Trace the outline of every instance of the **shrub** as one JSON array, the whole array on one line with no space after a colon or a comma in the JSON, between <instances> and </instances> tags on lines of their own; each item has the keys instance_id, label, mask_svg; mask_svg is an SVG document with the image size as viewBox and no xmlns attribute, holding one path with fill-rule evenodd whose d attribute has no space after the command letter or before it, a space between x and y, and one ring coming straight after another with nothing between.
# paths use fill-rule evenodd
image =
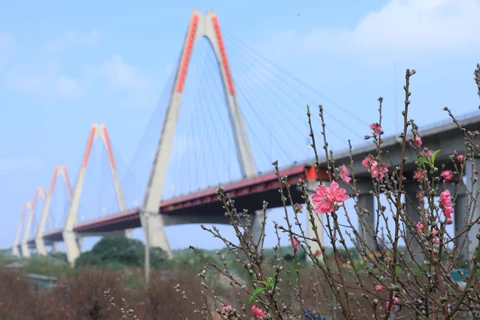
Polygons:
<instances>
[{"instance_id":1,"label":"shrub","mask_svg":"<svg viewBox=\"0 0 480 320\"><path fill-rule=\"evenodd\" d=\"M89 251L83 252L76 261L76 266L79 267L92 266L103 267L115 270L120 270L125 267L139 267L144 265L145 257L145 246L140 240L127 238L122 236L114 236L112 237L104 237ZM150 256L151 265L154 267L160 267L166 262L167 258L166 252L159 248L152 248Z\"/></svg>"}]
</instances>

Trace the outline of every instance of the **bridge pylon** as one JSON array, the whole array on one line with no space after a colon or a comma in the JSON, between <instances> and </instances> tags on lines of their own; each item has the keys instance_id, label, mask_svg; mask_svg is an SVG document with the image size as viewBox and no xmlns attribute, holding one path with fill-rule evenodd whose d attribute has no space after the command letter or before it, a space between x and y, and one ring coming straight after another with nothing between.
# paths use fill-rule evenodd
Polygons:
<instances>
[{"instance_id":1,"label":"bridge pylon","mask_svg":"<svg viewBox=\"0 0 480 320\"><path fill-rule=\"evenodd\" d=\"M22 256L25 258L30 258L31 256L29 250L28 242L33 220L34 218L35 210L38 198L40 195L44 200L45 203L46 197L45 188L37 188L35 194L31 207L31 210L26 222L26 226L24 232L22 241L21 246Z\"/></svg>"},{"instance_id":2,"label":"bridge pylon","mask_svg":"<svg viewBox=\"0 0 480 320\"><path fill-rule=\"evenodd\" d=\"M64 228L62 232L64 242L66 246L67 255L67 259L70 264L74 266L75 260L80 256L80 247L81 239L74 231L74 227L77 221L78 211L80 201L84 183L89 157L93 143L97 138L101 140L107 152L111 174L118 205L120 211L126 211L127 207L123 191L118 174L108 134L107 128L105 124L93 124L91 128L83 158L71 199L70 206L68 211ZM131 237L131 230L125 230L124 236Z\"/></svg>"},{"instance_id":3,"label":"bridge pylon","mask_svg":"<svg viewBox=\"0 0 480 320\"><path fill-rule=\"evenodd\" d=\"M31 202L26 202L24 205L20 219L19 224L18 224L16 233L12 249L12 253L13 255L19 257L20 255L20 251L19 251L21 232L22 226L24 222L25 215L27 211L32 209L32 206Z\"/></svg>"},{"instance_id":4,"label":"bridge pylon","mask_svg":"<svg viewBox=\"0 0 480 320\"><path fill-rule=\"evenodd\" d=\"M48 193L46 197L44 208L42 214L37 231L35 238L35 243L38 254L46 257L47 253L43 237L45 232L45 228L48 220L50 221L51 227L53 227L52 218L50 214L50 209L52 198L53 193L55 186L57 178L60 176L64 179L67 190L68 197L70 203L72 194L70 183L68 176L67 170L65 166L56 166L54 172L53 176Z\"/></svg>"},{"instance_id":5,"label":"bridge pylon","mask_svg":"<svg viewBox=\"0 0 480 320\"><path fill-rule=\"evenodd\" d=\"M215 11L210 11L204 15L197 9L193 9L184 43L180 61L176 72L176 76L156 152L142 208L140 214L142 226L148 239L149 243L152 247L159 247L163 249L171 256L171 249L164 231L164 221L159 212L160 203L171 153L182 100L185 82L192 53L196 43L201 37L207 37L212 47L219 66L226 102L228 106L230 122L233 132L237 156L243 177L250 177L256 175L257 171L248 139L246 129L237 98L233 80L221 32L218 18ZM149 214L148 227L146 224L145 213Z\"/></svg>"}]
</instances>

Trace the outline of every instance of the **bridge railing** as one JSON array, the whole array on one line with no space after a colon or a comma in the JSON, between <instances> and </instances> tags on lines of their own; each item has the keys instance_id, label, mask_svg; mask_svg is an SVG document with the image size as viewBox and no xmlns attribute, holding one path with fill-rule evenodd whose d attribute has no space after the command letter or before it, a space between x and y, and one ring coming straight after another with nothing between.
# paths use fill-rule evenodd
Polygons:
<instances>
[{"instance_id":1,"label":"bridge railing","mask_svg":"<svg viewBox=\"0 0 480 320\"><path fill-rule=\"evenodd\" d=\"M427 125L419 126L421 130L420 135L423 137L436 134L443 131L455 128L457 126L451 121L453 120L449 118L448 120L444 120L433 123ZM462 126L478 122L480 125L480 112L478 111L468 113L457 116L456 118ZM366 142L352 147L352 151L354 155L357 154L364 153L372 151L376 147L370 142ZM400 142L398 139L400 132L399 133L386 136L382 145L386 147L394 145ZM338 159L350 157L350 148L345 148L344 149L340 149L335 153L335 157Z\"/></svg>"}]
</instances>

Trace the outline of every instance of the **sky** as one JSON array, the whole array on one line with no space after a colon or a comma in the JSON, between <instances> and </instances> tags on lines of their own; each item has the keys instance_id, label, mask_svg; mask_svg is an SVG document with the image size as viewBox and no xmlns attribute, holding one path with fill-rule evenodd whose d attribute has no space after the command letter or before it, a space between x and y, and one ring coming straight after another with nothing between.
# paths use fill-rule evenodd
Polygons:
<instances>
[{"instance_id":1,"label":"sky","mask_svg":"<svg viewBox=\"0 0 480 320\"><path fill-rule=\"evenodd\" d=\"M0 13L0 199L1 204L0 247L9 247L12 243L24 202L32 200L37 187L48 188L55 165L66 165L73 185L80 165L90 127L93 122L106 124L121 173L123 189L130 207L142 197L168 98L170 78L176 67L192 8L198 8L204 12L215 8L219 18L257 167L261 171L270 170L269 163L278 158L283 166L313 155L308 149L305 104L325 104L335 149L346 149L348 139L360 144L370 122L378 122L377 97L384 97L383 124L387 135L399 132L403 95L402 87L406 67L418 71L412 81L412 103L410 115L420 125L426 125L449 118L442 110L446 105L457 115L478 111L478 98L473 80L473 71L480 58L480 0L390 0L273 2L243 1L235 4L223 1L140 2L86 1L77 4L58 1L21 1L3 1ZM183 104L169 174L166 180L164 198L239 178L226 110L213 54L203 39L194 50ZM98 217L102 207L107 214L114 210L115 202L102 146L97 142L93 152L100 160L92 161L84 192L79 220ZM173 248L182 248L194 243L200 247L214 248L222 245L206 236L199 225L167 227L167 235ZM65 208L66 195L61 182L55 195L59 208ZM279 98L287 81L296 83L287 99ZM269 222L267 245L273 245L273 223ZM61 223L65 209L56 209L56 223ZM112 206L97 201L102 191ZM228 226L221 226L222 232L232 235ZM90 239L82 248L87 249L96 239ZM135 237L142 239L142 230L135 230ZM142 176L133 182L131 175Z\"/></svg>"}]
</instances>

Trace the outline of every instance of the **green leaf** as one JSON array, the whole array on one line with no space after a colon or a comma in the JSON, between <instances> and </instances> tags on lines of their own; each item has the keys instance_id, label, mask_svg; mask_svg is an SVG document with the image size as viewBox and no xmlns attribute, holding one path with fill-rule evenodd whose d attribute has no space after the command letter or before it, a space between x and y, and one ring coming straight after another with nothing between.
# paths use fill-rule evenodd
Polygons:
<instances>
[{"instance_id":1,"label":"green leaf","mask_svg":"<svg viewBox=\"0 0 480 320\"><path fill-rule=\"evenodd\" d=\"M255 289L253 293L252 294L249 299L249 303L251 303L256 297L257 296L261 293L266 290L266 288L263 287Z\"/></svg>"},{"instance_id":2,"label":"green leaf","mask_svg":"<svg viewBox=\"0 0 480 320\"><path fill-rule=\"evenodd\" d=\"M422 162L430 165L430 161L428 159L421 157L420 157L416 159L417 164L418 163Z\"/></svg>"},{"instance_id":3,"label":"green leaf","mask_svg":"<svg viewBox=\"0 0 480 320\"><path fill-rule=\"evenodd\" d=\"M433 153L431 158L432 160L432 167L434 163L437 156L441 151L441 149L440 149L438 150L437 150Z\"/></svg>"},{"instance_id":4,"label":"green leaf","mask_svg":"<svg viewBox=\"0 0 480 320\"><path fill-rule=\"evenodd\" d=\"M274 278L272 277L268 277L267 280L266 286L269 287L273 286L273 284Z\"/></svg>"}]
</instances>

